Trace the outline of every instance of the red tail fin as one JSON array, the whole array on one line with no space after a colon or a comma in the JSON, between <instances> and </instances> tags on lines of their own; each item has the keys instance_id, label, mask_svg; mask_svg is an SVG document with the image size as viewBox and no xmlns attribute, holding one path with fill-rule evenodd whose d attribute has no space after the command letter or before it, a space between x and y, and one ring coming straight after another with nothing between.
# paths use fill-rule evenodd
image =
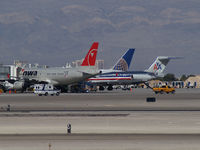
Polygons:
<instances>
[{"instance_id":1,"label":"red tail fin","mask_svg":"<svg viewBox=\"0 0 200 150\"><path fill-rule=\"evenodd\" d=\"M81 66L94 66L95 65L97 52L98 46L98 42L94 42L91 47L85 58L82 63Z\"/></svg>"}]
</instances>

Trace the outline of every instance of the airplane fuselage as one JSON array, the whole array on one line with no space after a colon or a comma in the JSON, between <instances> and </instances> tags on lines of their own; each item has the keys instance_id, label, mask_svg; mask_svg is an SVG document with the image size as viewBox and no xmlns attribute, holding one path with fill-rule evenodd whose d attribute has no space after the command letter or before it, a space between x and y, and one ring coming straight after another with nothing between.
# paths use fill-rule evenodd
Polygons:
<instances>
[{"instance_id":1,"label":"airplane fuselage","mask_svg":"<svg viewBox=\"0 0 200 150\"><path fill-rule=\"evenodd\" d=\"M83 69L87 67L73 68L68 68L57 67L53 68L49 68L43 69L45 68L40 69L36 68L37 69L24 69L24 70L21 74L21 75L23 79L34 80L41 82L46 82L55 85L67 85L79 82L84 80L94 75L95 74L97 74L97 71L88 69Z\"/></svg>"},{"instance_id":2,"label":"airplane fuselage","mask_svg":"<svg viewBox=\"0 0 200 150\"><path fill-rule=\"evenodd\" d=\"M111 84L114 85L131 84L142 82L145 82L152 79L156 78L156 76L152 73L141 71L130 71L128 72L114 72L106 73L99 75L96 76L88 79L88 82L98 85L107 85Z\"/></svg>"}]
</instances>

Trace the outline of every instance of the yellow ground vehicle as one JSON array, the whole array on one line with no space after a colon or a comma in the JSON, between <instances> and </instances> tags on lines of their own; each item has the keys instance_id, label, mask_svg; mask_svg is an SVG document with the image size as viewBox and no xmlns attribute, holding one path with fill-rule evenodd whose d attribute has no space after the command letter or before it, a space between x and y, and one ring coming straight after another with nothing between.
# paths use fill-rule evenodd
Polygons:
<instances>
[{"instance_id":1,"label":"yellow ground vehicle","mask_svg":"<svg viewBox=\"0 0 200 150\"><path fill-rule=\"evenodd\" d=\"M0 93L4 93L4 90L2 89L0 89Z\"/></svg>"},{"instance_id":2,"label":"yellow ground vehicle","mask_svg":"<svg viewBox=\"0 0 200 150\"><path fill-rule=\"evenodd\" d=\"M170 93L174 94L172 93L175 93L175 89L167 85L161 87L157 87L153 88L153 90L155 93L155 94L159 93L163 94L164 92L168 94Z\"/></svg>"}]
</instances>

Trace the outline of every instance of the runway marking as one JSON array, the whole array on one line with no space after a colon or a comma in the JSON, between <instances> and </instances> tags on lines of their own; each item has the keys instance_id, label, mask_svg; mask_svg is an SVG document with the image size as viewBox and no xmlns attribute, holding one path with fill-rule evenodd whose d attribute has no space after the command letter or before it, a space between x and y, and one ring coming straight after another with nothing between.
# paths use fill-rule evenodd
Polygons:
<instances>
[{"instance_id":1,"label":"runway marking","mask_svg":"<svg viewBox=\"0 0 200 150\"><path fill-rule=\"evenodd\" d=\"M85 113L81 114L83 113L73 114L72 113L66 114L57 114L59 113L53 114L31 114L25 113L27 114L21 113L21 114L19 113L17 114L0 114L0 117L125 117L129 115L130 114L83 114Z\"/></svg>"},{"instance_id":2,"label":"runway marking","mask_svg":"<svg viewBox=\"0 0 200 150\"><path fill-rule=\"evenodd\" d=\"M157 138L164 140L165 139L190 139L191 137L195 139L199 139L200 138L200 134L145 134L147 133L141 134L127 134L121 133L123 134L118 133L114 134L110 133L96 134L97 133L91 134L73 134L75 133L67 134L68 133L60 134L53 134L49 133L51 134L0 134L0 140L9 140L13 139L17 140L18 139L23 140L21 139L28 140L36 139L39 140L45 139L60 140L66 139L73 140L78 140L76 139L83 140L108 140L112 139L113 140L124 139L128 140L129 139L146 139L157 140Z\"/></svg>"}]
</instances>

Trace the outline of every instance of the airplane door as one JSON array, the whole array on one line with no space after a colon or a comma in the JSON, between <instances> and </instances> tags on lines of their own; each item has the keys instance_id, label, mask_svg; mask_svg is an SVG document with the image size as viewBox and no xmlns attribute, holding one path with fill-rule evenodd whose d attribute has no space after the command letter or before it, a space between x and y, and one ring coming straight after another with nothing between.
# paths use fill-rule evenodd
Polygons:
<instances>
[{"instance_id":1,"label":"airplane door","mask_svg":"<svg viewBox=\"0 0 200 150\"><path fill-rule=\"evenodd\" d=\"M68 73L68 71L64 71L64 77L67 78L68 78L69 71Z\"/></svg>"}]
</instances>

